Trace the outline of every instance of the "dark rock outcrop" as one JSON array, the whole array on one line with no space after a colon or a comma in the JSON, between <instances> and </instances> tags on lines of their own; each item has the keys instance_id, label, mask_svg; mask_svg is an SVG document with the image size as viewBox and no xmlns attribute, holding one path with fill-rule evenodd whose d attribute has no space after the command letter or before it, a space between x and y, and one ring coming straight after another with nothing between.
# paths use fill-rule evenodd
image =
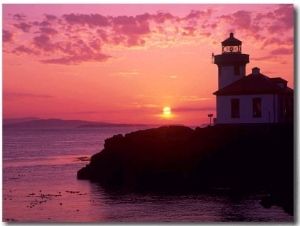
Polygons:
<instances>
[{"instance_id":1,"label":"dark rock outcrop","mask_svg":"<svg viewBox=\"0 0 300 226\"><path fill-rule=\"evenodd\" d=\"M246 189L264 189L271 193L269 197L262 201L262 205L269 207L274 204L282 206L288 213L293 214L294 162L293 143L293 127L276 125L220 125L193 129L182 126L167 126L154 129L149 129L130 133L125 135L116 135L106 140L102 151L92 156L90 163L85 167L79 170L77 175L78 179L86 179L99 182L105 187L114 188L157 189L165 189L176 190L189 189L196 190L206 186L222 186Z\"/></svg>"},{"instance_id":2,"label":"dark rock outcrop","mask_svg":"<svg viewBox=\"0 0 300 226\"><path fill-rule=\"evenodd\" d=\"M190 152L184 149L194 135L194 131L188 127L178 126L171 127L163 127L156 129L151 129L134 132L124 135L116 135L106 140L103 150L92 157L90 164L78 172L78 179L89 179L93 181L98 181L107 186L129 186L146 185L146 183L150 183L154 186L160 182L166 184L170 182L170 179L176 181L175 177L183 174L182 170L188 170L184 168L190 168L186 164L187 160L190 156Z\"/></svg>"}]
</instances>

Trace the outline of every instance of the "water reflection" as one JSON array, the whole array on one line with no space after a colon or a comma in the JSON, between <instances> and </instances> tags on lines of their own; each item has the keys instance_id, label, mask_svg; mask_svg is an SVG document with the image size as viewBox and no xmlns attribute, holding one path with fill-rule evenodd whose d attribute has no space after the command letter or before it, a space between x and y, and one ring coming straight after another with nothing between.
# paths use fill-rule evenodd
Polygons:
<instances>
[{"instance_id":1,"label":"water reflection","mask_svg":"<svg viewBox=\"0 0 300 226\"><path fill-rule=\"evenodd\" d=\"M97 183L91 183L90 190L94 205L95 211L97 211L98 221L115 222L258 222L275 221L288 222L292 221L292 217L283 212L280 208L274 207L271 209L266 209L259 205L259 202L264 193L243 192L239 192L231 190L215 189L211 189L195 193L187 193L145 192L122 191L114 190L106 190Z\"/></svg>"}]
</instances>

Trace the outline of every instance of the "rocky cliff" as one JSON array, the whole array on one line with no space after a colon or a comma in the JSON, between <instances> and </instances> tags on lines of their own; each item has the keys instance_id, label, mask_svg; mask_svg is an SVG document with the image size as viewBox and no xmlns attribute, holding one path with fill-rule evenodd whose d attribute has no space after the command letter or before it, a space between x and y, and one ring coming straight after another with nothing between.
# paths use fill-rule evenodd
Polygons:
<instances>
[{"instance_id":1,"label":"rocky cliff","mask_svg":"<svg viewBox=\"0 0 300 226\"><path fill-rule=\"evenodd\" d=\"M138 131L124 135L116 135L106 140L104 149L92 157L90 163L78 171L77 178L100 182L104 187L115 188L150 189L189 190L195 190L209 186L222 186L246 189L265 189L271 194L270 198L263 200L262 204L267 207L273 204L283 206L288 213L293 214L294 145L293 126L265 125L221 125L193 129L182 126L168 126Z\"/></svg>"}]
</instances>

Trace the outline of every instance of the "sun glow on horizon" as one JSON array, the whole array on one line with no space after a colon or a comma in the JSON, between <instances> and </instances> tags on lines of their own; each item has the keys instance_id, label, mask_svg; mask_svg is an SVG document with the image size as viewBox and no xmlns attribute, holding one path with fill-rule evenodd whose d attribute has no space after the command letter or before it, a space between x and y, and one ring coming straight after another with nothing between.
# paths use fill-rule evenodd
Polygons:
<instances>
[{"instance_id":1,"label":"sun glow on horizon","mask_svg":"<svg viewBox=\"0 0 300 226\"><path fill-rule=\"evenodd\" d=\"M168 119L173 117L173 115L170 107L167 106L163 108L163 112L162 116L163 118L167 118Z\"/></svg>"},{"instance_id":2,"label":"sun glow on horizon","mask_svg":"<svg viewBox=\"0 0 300 226\"><path fill-rule=\"evenodd\" d=\"M169 107L164 107L163 110L163 114L166 115L171 115L171 108Z\"/></svg>"}]
</instances>

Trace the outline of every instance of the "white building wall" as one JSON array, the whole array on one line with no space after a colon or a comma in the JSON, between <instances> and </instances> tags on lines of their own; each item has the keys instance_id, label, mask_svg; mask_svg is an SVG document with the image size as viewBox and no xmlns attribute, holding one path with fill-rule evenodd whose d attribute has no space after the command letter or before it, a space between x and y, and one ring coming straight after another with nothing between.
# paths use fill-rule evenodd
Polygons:
<instances>
[{"instance_id":1,"label":"white building wall","mask_svg":"<svg viewBox=\"0 0 300 226\"><path fill-rule=\"evenodd\" d=\"M262 95L241 95L221 96L217 96L217 117L216 122L217 124L228 123L277 123L279 118L278 113L278 96L274 94L264 94ZM231 99L233 99L236 98L240 100L240 118L231 118ZM262 110L261 112L262 116L257 118L253 116L253 112L252 99L254 98L261 98L261 106Z\"/></svg>"},{"instance_id":2,"label":"white building wall","mask_svg":"<svg viewBox=\"0 0 300 226\"><path fill-rule=\"evenodd\" d=\"M218 89L220 89L240 79L244 76L245 76L245 67L241 66L239 68L240 73L239 75L235 75L234 72L234 67L232 66L223 66L220 68L218 82L219 82L218 86L219 85Z\"/></svg>"}]
</instances>

